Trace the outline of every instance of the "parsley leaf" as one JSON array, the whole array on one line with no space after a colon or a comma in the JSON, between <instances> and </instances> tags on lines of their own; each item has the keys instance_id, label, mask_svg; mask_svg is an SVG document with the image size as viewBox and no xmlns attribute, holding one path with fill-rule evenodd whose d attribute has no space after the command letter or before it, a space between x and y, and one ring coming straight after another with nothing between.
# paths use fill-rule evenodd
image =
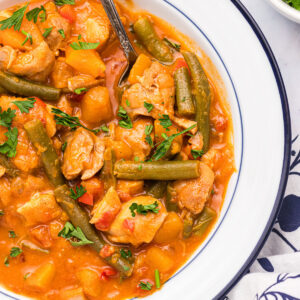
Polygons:
<instances>
[{"instance_id":1,"label":"parsley leaf","mask_svg":"<svg viewBox=\"0 0 300 300\"><path fill-rule=\"evenodd\" d=\"M12 128L14 129L9 128L5 135L8 139L2 144L0 144L0 153L5 154L7 157L12 158L10 157L15 157L16 153L16 148L18 141L18 129L16 128Z\"/></svg>"},{"instance_id":2,"label":"parsley leaf","mask_svg":"<svg viewBox=\"0 0 300 300\"><path fill-rule=\"evenodd\" d=\"M55 3L57 6L61 6L67 4L71 5L75 5L75 0L55 0Z\"/></svg>"},{"instance_id":3,"label":"parsley leaf","mask_svg":"<svg viewBox=\"0 0 300 300\"><path fill-rule=\"evenodd\" d=\"M0 125L6 127L10 127L12 123L13 119L15 116L16 110L11 110L11 108L9 108L5 111L2 112L2 107L0 107Z\"/></svg>"},{"instance_id":4,"label":"parsley leaf","mask_svg":"<svg viewBox=\"0 0 300 300\"><path fill-rule=\"evenodd\" d=\"M9 238L16 238L17 236L14 231L9 231Z\"/></svg>"},{"instance_id":5,"label":"parsley leaf","mask_svg":"<svg viewBox=\"0 0 300 300\"><path fill-rule=\"evenodd\" d=\"M126 103L127 107L130 107L130 103L128 99L126 99Z\"/></svg>"},{"instance_id":6,"label":"parsley leaf","mask_svg":"<svg viewBox=\"0 0 300 300\"><path fill-rule=\"evenodd\" d=\"M194 159L200 158L204 155L204 151L202 150L191 150L191 153Z\"/></svg>"},{"instance_id":7,"label":"parsley leaf","mask_svg":"<svg viewBox=\"0 0 300 300\"><path fill-rule=\"evenodd\" d=\"M71 192L70 197L75 200L76 200L82 196L86 193L86 189L81 185L79 187L77 186L76 185L75 190L71 188L70 191Z\"/></svg>"},{"instance_id":8,"label":"parsley leaf","mask_svg":"<svg viewBox=\"0 0 300 300\"><path fill-rule=\"evenodd\" d=\"M164 114L163 116L162 114L162 118L159 119L160 123L160 125L168 131L171 130L168 127L172 126L172 123L169 117L169 116Z\"/></svg>"},{"instance_id":9,"label":"parsley leaf","mask_svg":"<svg viewBox=\"0 0 300 300\"><path fill-rule=\"evenodd\" d=\"M24 46L29 39L30 44L34 44L33 43L32 35L29 33L23 30L21 30L22 34L23 34L27 37L25 39L21 45Z\"/></svg>"},{"instance_id":10,"label":"parsley leaf","mask_svg":"<svg viewBox=\"0 0 300 300\"><path fill-rule=\"evenodd\" d=\"M132 257L132 253L129 248L127 251L126 249L120 249L121 258L122 256L123 258L128 260L128 259Z\"/></svg>"},{"instance_id":11,"label":"parsley leaf","mask_svg":"<svg viewBox=\"0 0 300 300\"><path fill-rule=\"evenodd\" d=\"M51 28L46 28L43 34L43 37L46 38L47 38L52 31L53 29L53 27L49 27Z\"/></svg>"},{"instance_id":12,"label":"parsley leaf","mask_svg":"<svg viewBox=\"0 0 300 300\"><path fill-rule=\"evenodd\" d=\"M181 49L181 45L177 43L173 42L166 38L164 38L164 40L166 43L177 51L180 51Z\"/></svg>"},{"instance_id":13,"label":"parsley leaf","mask_svg":"<svg viewBox=\"0 0 300 300\"><path fill-rule=\"evenodd\" d=\"M178 136L183 134L189 131L197 126L195 123L194 125L176 134L174 134L168 137L167 135L164 135L165 140L159 144L155 152L152 157L152 159L154 159L156 161L160 159L166 155L170 148L174 139Z\"/></svg>"},{"instance_id":14,"label":"parsley leaf","mask_svg":"<svg viewBox=\"0 0 300 300\"><path fill-rule=\"evenodd\" d=\"M37 7L27 12L26 15L27 20L29 21L33 20L34 23L37 23L38 17L39 16L41 22L45 22L46 18L46 11L43 5L39 8L40 7ZM40 14L40 17L39 15Z\"/></svg>"},{"instance_id":15,"label":"parsley leaf","mask_svg":"<svg viewBox=\"0 0 300 300\"><path fill-rule=\"evenodd\" d=\"M130 129L134 127L133 126L132 122L125 109L121 106L119 106L118 114L117 115L123 120L119 120L119 126L126 129Z\"/></svg>"},{"instance_id":16,"label":"parsley leaf","mask_svg":"<svg viewBox=\"0 0 300 300\"><path fill-rule=\"evenodd\" d=\"M22 249L21 249L18 247L12 247L10 253L10 257L16 257L22 253L23 252Z\"/></svg>"},{"instance_id":17,"label":"parsley leaf","mask_svg":"<svg viewBox=\"0 0 300 300\"><path fill-rule=\"evenodd\" d=\"M62 149L63 153L64 152L67 146L67 142L64 142L61 149Z\"/></svg>"},{"instance_id":18,"label":"parsley leaf","mask_svg":"<svg viewBox=\"0 0 300 300\"><path fill-rule=\"evenodd\" d=\"M18 107L22 114L23 113L29 113L29 109L34 107L34 103L37 101L34 99L32 100L30 99L23 101L13 101L14 104Z\"/></svg>"},{"instance_id":19,"label":"parsley leaf","mask_svg":"<svg viewBox=\"0 0 300 300\"><path fill-rule=\"evenodd\" d=\"M145 102L144 101L144 106L147 110L148 113L150 113L154 107L153 104Z\"/></svg>"},{"instance_id":20,"label":"parsley leaf","mask_svg":"<svg viewBox=\"0 0 300 300\"><path fill-rule=\"evenodd\" d=\"M66 37L63 29L59 29L58 32L65 40L65 36Z\"/></svg>"},{"instance_id":21,"label":"parsley leaf","mask_svg":"<svg viewBox=\"0 0 300 300\"><path fill-rule=\"evenodd\" d=\"M25 274L23 278L24 278L25 281L31 274L30 272L29 272Z\"/></svg>"},{"instance_id":22,"label":"parsley leaf","mask_svg":"<svg viewBox=\"0 0 300 300\"><path fill-rule=\"evenodd\" d=\"M86 42L78 41L78 43L74 42L70 44L70 47L75 50L87 50L96 49L99 45L100 43L99 42L95 43L90 43Z\"/></svg>"},{"instance_id":23,"label":"parsley leaf","mask_svg":"<svg viewBox=\"0 0 300 300\"><path fill-rule=\"evenodd\" d=\"M146 135L150 135L153 129L153 125L151 123L150 125L146 125L145 132Z\"/></svg>"},{"instance_id":24,"label":"parsley leaf","mask_svg":"<svg viewBox=\"0 0 300 300\"><path fill-rule=\"evenodd\" d=\"M103 125L99 128L104 132L109 133L109 128L107 126Z\"/></svg>"},{"instance_id":25,"label":"parsley leaf","mask_svg":"<svg viewBox=\"0 0 300 300\"><path fill-rule=\"evenodd\" d=\"M56 124L68 127L70 127L72 131L73 130L79 127L81 127L96 134L97 133L99 132L99 129L97 129L93 130L88 128L82 124L80 122L78 117L73 117L57 108L52 108L51 112L54 114L55 114L54 119L56 122Z\"/></svg>"},{"instance_id":26,"label":"parsley leaf","mask_svg":"<svg viewBox=\"0 0 300 300\"><path fill-rule=\"evenodd\" d=\"M0 30L4 30L8 28L14 27L14 30L19 31L24 17L25 12L29 4L28 2L28 4L21 8L17 10L13 13L11 17L8 18L1 21L0 22L1 25Z\"/></svg>"},{"instance_id":27,"label":"parsley leaf","mask_svg":"<svg viewBox=\"0 0 300 300\"><path fill-rule=\"evenodd\" d=\"M7 267L9 267L9 260L7 255L4 260L4 265Z\"/></svg>"},{"instance_id":28,"label":"parsley leaf","mask_svg":"<svg viewBox=\"0 0 300 300\"><path fill-rule=\"evenodd\" d=\"M152 147L154 147L154 144L152 139L150 135L153 129L153 125L152 124L150 125L146 125L145 131L146 137L145 139L148 144Z\"/></svg>"},{"instance_id":29,"label":"parsley leaf","mask_svg":"<svg viewBox=\"0 0 300 300\"><path fill-rule=\"evenodd\" d=\"M129 208L133 217L135 217L137 213L142 215L146 215L148 212L152 212L157 214L159 211L158 207L158 203L156 200L153 204L145 205L134 203L133 202ZM136 209L136 213L135 212Z\"/></svg>"},{"instance_id":30,"label":"parsley leaf","mask_svg":"<svg viewBox=\"0 0 300 300\"><path fill-rule=\"evenodd\" d=\"M146 283L141 281L139 284L140 289L144 290L149 291L151 290L153 285L151 283L147 282Z\"/></svg>"},{"instance_id":31,"label":"parsley leaf","mask_svg":"<svg viewBox=\"0 0 300 300\"><path fill-rule=\"evenodd\" d=\"M82 94L82 93L87 91L87 88L78 88L74 90L75 93L79 95Z\"/></svg>"},{"instance_id":32,"label":"parsley leaf","mask_svg":"<svg viewBox=\"0 0 300 300\"><path fill-rule=\"evenodd\" d=\"M82 246L89 244L93 244L93 242L87 239L80 227L75 228L70 222L66 222L64 227L58 234L58 236L62 237L68 240L71 244L71 245L75 247Z\"/></svg>"}]
</instances>

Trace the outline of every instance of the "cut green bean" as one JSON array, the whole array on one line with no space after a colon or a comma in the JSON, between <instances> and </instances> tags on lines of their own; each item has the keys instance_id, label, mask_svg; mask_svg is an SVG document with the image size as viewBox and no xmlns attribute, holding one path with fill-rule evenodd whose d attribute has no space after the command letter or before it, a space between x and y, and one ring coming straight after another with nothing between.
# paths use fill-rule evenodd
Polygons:
<instances>
[{"instance_id":1,"label":"cut green bean","mask_svg":"<svg viewBox=\"0 0 300 300\"><path fill-rule=\"evenodd\" d=\"M94 243L89 245L92 247L99 253L104 246L108 244L99 236L98 236L93 227L89 222L89 218L85 211L82 209L74 199L70 197L70 190L65 184L55 189L54 193L58 203L67 214L69 216L70 220L75 227L80 227L87 239ZM109 257L102 257L106 262L121 273L122 277L128 277L132 274L133 268L132 264L120 255L119 251L117 251Z\"/></svg>"},{"instance_id":2,"label":"cut green bean","mask_svg":"<svg viewBox=\"0 0 300 300\"><path fill-rule=\"evenodd\" d=\"M195 235L202 236L207 230L210 225L215 219L217 215L215 211L208 207L205 207L198 217L195 221L195 223L193 227L193 231Z\"/></svg>"},{"instance_id":3,"label":"cut green bean","mask_svg":"<svg viewBox=\"0 0 300 300\"><path fill-rule=\"evenodd\" d=\"M18 95L27 96L35 96L41 98L42 100L55 101L59 99L62 90L56 88L32 82L26 80L13 75L6 72L0 71L0 86L10 92Z\"/></svg>"},{"instance_id":4,"label":"cut green bean","mask_svg":"<svg viewBox=\"0 0 300 300\"><path fill-rule=\"evenodd\" d=\"M183 237L185 238L189 238L191 235L193 231L193 228L194 220L191 216L184 218L183 227Z\"/></svg>"},{"instance_id":5,"label":"cut green bean","mask_svg":"<svg viewBox=\"0 0 300 300\"><path fill-rule=\"evenodd\" d=\"M7 94L8 93L6 89L4 89L1 85L0 88L0 95Z\"/></svg>"},{"instance_id":6,"label":"cut green bean","mask_svg":"<svg viewBox=\"0 0 300 300\"><path fill-rule=\"evenodd\" d=\"M146 190L147 194L157 199L159 199L163 198L166 192L167 182L165 181L155 181L150 183Z\"/></svg>"},{"instance_id":7,"label":"cut green bean","mask_svg":"<svg viewBox=\"0 0 300 300\"><path fill-rule=\"evenodd\" d=\"M5 156L6 155L0 154L0 165L2 166L6 169L5 172L8 176L12 177L16 177L20 175L20 171L14 165L10 160L10 159Z\"/></svg>"},{"instance_id":8,"label":"cut green bean","mask_svg":"<svg viewBox=\"0 0 300 300\"><path fill-rule=\"evenodd\" d=\"M173 55L170 49L158 36L153 26L147 17L142 17L137 20L134 25L134 31L138 38L146 48L149 52L151 54L158 60L162 62L172 62L173 60Z\"/></svg>"},{"instance_id":9,"label":"cut green bean","mask_svg":"<svg viewBox=\"0 0 300 300\"><path fill-rule=\"evenodd\" d=\"M104 187L106 191L111 187L117 188L116 187L116 183L117 185L116 179L114 175L114 168L115 160L115 155L114 151L110 148L109 148L105 150L104 157L104 164L101 173L100 177L103 181L104 183Z\"/></svg>"},{"instance_id":10,"label":"cut green bean","mask_svg":"<svg viewBox=\"0 0 300 300\"><path fill-rule=\"evenodd\" d=\"M56 152L52 144L52 142L47 133L45 128L40 120L35 119L26 123L24 127L31 142L41 156L42 163L48 178L52 184L56 187L64 184L64 179L61 170L60 162Z\"/></svg>"},{"instance_id":11,"label":"cut green bean","mask_svg":"<svg viewBox=\"0 0 300 300\"><path fill-rule=\"evenodd\" d=\"M185 117L189 118L194 116L195 114L195 110L192 93L191 80L188 69L185 67L181 67L175 71L174 76L176 91L176 100L178 115L181 117Z\"/></svg>"},{"instance_id":12,"label":"cut green bean","mask_svg":"<svg viewBox=\"0 0 300 300\"><path fill-rule=\"evenodd\" d=\"M174 195L176 195L176 192L174 188L173 188L171 183L169 183L167 187L166 200L166 208L168 212L172 211L177 212L179 211L179 208L177 202L173 201L174 199Z\"/></svg>"},{"instance_id":13,"label":"cut green bean","mask_svg":"<svg viewBox=\"0 0 300 300\"><path fill-rule=\"evenodd\" d=\"M197 123L198 127L198 131L202 134L203 138L203 146L202 150L207 153L210 143L210 111L211 95L209 83L206 75L197 57L194 53L190 52L182 52L183 55L186 61L191 72L192 78L192 84L194 95L196 110L196 114L195 119Z\"/></svg>"},{"instance_id":14,"label":"cut green bean","mask_svg":"<svg viewBox=\"0 0 300 300\"><path fill-rule=\"evenodd\" d=\"M138 180L180 180L197 178L200 176L199 169L199 161L166 161L144 162L123 161L119 161L115 164L115 168L114 172L117 178L121 179Z\"/></svg>"}]
</instances>

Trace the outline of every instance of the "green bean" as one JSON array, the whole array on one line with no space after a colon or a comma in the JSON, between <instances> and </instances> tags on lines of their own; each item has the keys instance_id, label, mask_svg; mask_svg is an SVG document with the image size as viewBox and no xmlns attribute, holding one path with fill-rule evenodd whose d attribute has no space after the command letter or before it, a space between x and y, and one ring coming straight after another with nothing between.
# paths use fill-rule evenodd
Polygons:
<instances>
[{"instance_id":1,"label":"green bean","mask_svg":"<svg viewBox=\"0 0 300 300\"><path fill-rule=\"evenodd\" d=\"M157 199L159 199L163 198L166 192L167 182L165 181L155 181L150 183L146 190L147 194Z\"/></svg>"},{"instance_id":2,"label":"green bean","mask_svg":"<svg viewBox=\"0 0 300 300\"><path fill-rule=\"evenodd\" d=\"M104 187L106 191L111 187L117 188L116 187L116 179L114 175L114 170L115 160L116 160L114 151L110 148L109 148L105 150L104 157L104 165L101 172L100 177L103 181L104 183Z\"/></svg>"},{"instance_id":3,"label":"green bean","mask_svg":"<svg viewBox=\"0 0 300 300\"><path fill-rule=\"evenodd\" d=\"M6 169L5 172L5 173L11 177L15 177L19 176L20 172L9 159L5 155L1 154L0 155L0 165L4 167Z\"/></svg>"},{"instance_id":4,"label":"green bean","mask_svg":"<svg viewBox=\"0 0 300 300\"><path fill-rule=\"evenodd\" d=\"M120 179L139 180L179 180L196 178L200 176L199 171L199 161L166 161L144 162L122 161L118 161L115 166L115 170L114 170L116 177Z\"/></svg>"},{"instance_id":5,"label":"green bean","mask_svg":"<svg viewBox=\"0 0 300 300\"><path fill-rule=\"evenodd\" d=\"M202 236L207 230L210 225L215 220L216 216L217 215L215 211L208 207L205 207L198 217L195 221L194 228L193 226L193 231L195 235Z\"/></svg>"},{"instance_id":6,"label":"green bean","mask_svg":"<svg viewBox=\"0 0 300 300\"><path fill-rule=\"evenodd\" d=\"M40 120L35 119L26 123L24 127L31 142L36 149L41 155L41 159L47 176L52 184L56 187L64 184L64 179L61 170L60 162L56 152L52 144L52 142L47 133L45 128Z\"/></svg>"},{"instance_id":7,"label":"green bean","mask_svg":"<svg viewBox=\"0 0 300 300\"><path fill-rule=\"evenodd\" d=\"M175 71L174 76L176 91L176 102L177 106L178 114L181 117L185 117L189 118L195 115L195 110L192 93L191 80L188 69L185 67L181 67Z\"/></svg>"},{"instance_id":8,"label":"green bean","mask_svg":"<svg viewBox=\"0 0 300 300\"><path fill-rule=\"evenodd\" d=\"M0 95L7 94L8 93L6 89L4 89L1 85L0 88Z\"/></svg>"},{"instance_id":9,"label":"green bean","mask_svg":"<svg viewBox=\"0 0 300 300\"><path fill-rule=\"evenodd\" d=\"M175 190L170 183L169 183L167 187L166 202L166 207L167 211L171 211L178 212L179 210L179 208L177 202L173 201L174 197L174 194L176 194L176 192Z\"/></svg>"},{"instance_id":10,"label":"green bean","mask_svg":"<svg viewBox=\"0 0 300 300\"><path fill-rule=\"evenodd\" d=\"M190 237L192 233L193 229L194 219L190 216L188 217L186 217L183 222L183 237L186 238Z\"/></svg>"},{"instance_id":11,"label":"green bean","mask_svg":"<svg viewBox=\"0 0 300 300\"><path fill-rule=\"evenodd\" d=\"M210 111L211 95L209 83L206 75L197 57L194 53L188 52L182 52L183 55L186 61L191 72L192 78L192 85L194 94L196 110L196 114L195 119L197 123L198 127L198 131L202 134L203 138L203 151L206 152L208 151L210 142Z\"/></svg>"},{"instance_id":12,"label":"green bean","mask_svg":"<svg viewBox=\"0 0 300 300\"><path fill-rule=\"evenodd\" d=\"M99 253L104 246L108 244L99 236L98 236L93 227L89 222L89 218L85 211L82 209L74 199L70 197L70 190L66 185L62 185L55 189L54 193L58 203L67 214L69 216L70 220L75 227L80 227L86 238L94 243L89 245L92 247ZM119 252L115 252L114 254L108 257L102 257L105 261L120 272L123 277L128 277L132 274L133 266L127 260L122 257Z\"/></svg>"},{"instance_id":13,"label":"green bean","mask_svg":"<svg viewBox=\"0 0 300 300\"><path fill-rule=\"evenodd\" d=\"M6 72L0 71L0 86L10 92L18 95L27 96L35 96L45 100L51 101L55 101L59 99L62 90L56 88L32 82L26 80L13 75Z\"/></svg>"},{"instance_id":14,"label":"green bean","mask_svg":"<svg viewBox=\"0 0 300 300\"><path fill-rule=\"evenodd\" d=\"M173 56L171 51L169 47L159 38L152 25L148 18L144 17L142 17L137 20L134 25L134 31L138 38L146 48L149 52L151 54L158 60L162 62L172 62L173 60Z\"/></svg>"}]
</instances>

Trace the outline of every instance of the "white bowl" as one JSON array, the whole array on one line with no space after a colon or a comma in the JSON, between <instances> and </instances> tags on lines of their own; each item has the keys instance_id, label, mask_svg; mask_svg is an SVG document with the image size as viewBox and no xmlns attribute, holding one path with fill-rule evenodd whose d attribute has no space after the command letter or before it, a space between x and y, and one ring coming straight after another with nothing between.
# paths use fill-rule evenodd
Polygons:
<instances>
[{"instance_id":1,"label":"white bowl","mask_svg":"<svg viewBox=\"0 0 300 300\"><path fill-rule=\"evenodd\" d=\"M300 12L283 1L281 0L267 0L276 10L284 16L295 22L300 23Z\"/></svg>"},{"instance_id":2,"label":"white bowl","mask_svg":"<svg viewBox=\"0 0 300 300\"><path fill-rule=\"evenodd\" d=\"M136 0L135 2L141 7L164 19L189 36L201 47L214 64L222 79L216 83L226 88L226 98L229 102L233 118L235 154L237 172L232 176L219 220L206 240L183 267L167 282L161 290L147 298L153 300L185 299L192 300L204 300L219 299L225 295L247 270L259 252L271 229L280 205L286 184L289 167L291 133L288 104L284 86L276 61L267 42L254 20L238 0L225 1L215 0ZM25 299L1 288L3 300L8 298ZM0 9L22 1L0 0Z\"/></svg>"}]
</instances>

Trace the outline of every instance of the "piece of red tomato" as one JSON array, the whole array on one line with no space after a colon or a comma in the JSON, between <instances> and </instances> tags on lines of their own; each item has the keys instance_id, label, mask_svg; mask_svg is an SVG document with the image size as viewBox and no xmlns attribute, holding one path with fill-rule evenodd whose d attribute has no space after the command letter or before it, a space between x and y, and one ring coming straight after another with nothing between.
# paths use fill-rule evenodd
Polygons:
<instances>
[{"instance_id":1,"label":"piece of red tomato","mask_svg":"<svg viewBox=\"0 0 300 300\"><path fill-rule=\"evenodd\" d=\"M94 201L93 200L93 195L92 195L87 192L84 195L79 198L78 199L79 202L85 204L90 205L92 206Z\"/></svg>"},{"instance_id":2,"label":"piece of red tomato","mask_svg":"<svg viewBox=\"0 0 300 300\"><path fill-rule=\"evenodd\" d=\"M112 268L108 266L107 267L103 267L101 270L100 275L100 279L103 280L108 280L109 278L114 276L117 275L117 271Z\"/></svg>"}]
</instances>

